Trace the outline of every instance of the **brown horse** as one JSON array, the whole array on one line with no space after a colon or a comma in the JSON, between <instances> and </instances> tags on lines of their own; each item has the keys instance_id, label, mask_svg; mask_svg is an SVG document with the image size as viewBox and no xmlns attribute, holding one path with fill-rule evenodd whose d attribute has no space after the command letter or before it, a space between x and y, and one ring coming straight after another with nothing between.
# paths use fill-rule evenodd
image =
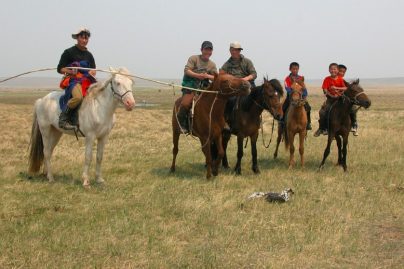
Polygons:
<instances>
[{"instance_id":1,"label":"brown horse","mask_svg":"<svg viewBox=\"0 0 404 269\"><path fill-rule=\"evenodd\" d=\"M278 135L276 149L274 154L274 158L277 157L279 145L281 141L282 135L284 138L286 150L289 148L290 153L289 164L289 168L293 167L295 163L294 156L295 149L294 144L294 139L296 134L299 134L299 152L301 159L301 166L304 167L304 140L307 133L306 129L307 123L307 114L305 110L304 106L306 102L302 97L302 92L305 87L304 80L295 80L294 81L292 77L292 86L291 84L292 91L289 97L290 104L287 112L286 113L286 126L279 124L278 127Z\"/></svg>"},{"instance_id":2,"label":"brown horse","mask_svg":"<svg viewBox=\"0 0 404 269\"><path fill-rule=\"evenodd\" d=\"M226 151L228 142L232 134L236 135L238 148L237 155L237 163L234 170L235 170L236 174L241 174L241 160L243 156L243 144L244 138L249 137L251 142L252 164L252 169L254 173L259 173L259 170L257 160L257 151L256 144L261 123L261 115L264 109L270 112L276 119L280 119L283 115L282 107L280 103L280 97L283 96L283 90L279 81L275 79L269 80L264 77L264 83L260 86L253 88L248 96L240 97L238 99L228 103L231 108L228 113L229 122L231 128L231 132L227 131L223 132L223 145L225 153L222 161L223 167L229 168Z\"/></svg>"},{"instance_id":3,"label":"brown horse","mask_svg":"<svg viewBox=\"0 0 404 269\"><path fill-rule=\"evenodd\" d=\"M210 93L202 92L199 96L195 103L192 130L192 134L199 138L202 146L202 150L205 156L207 172L206 176L208 180L212 173L215 177L218 173L220 161L224 154L222 143L222 131L225 125L224 114L225 105L228 99L233 96L245 95L249 94L250 88L250 84L247 82L228 74L222 73L216 74L213 82L208 89L216 93ZM178 98L175 103L173 111L172 121L173 139L173 158L171 168L171 172L175 172L175 163L178 152L178 143L181 130L176 115L182 98ZM217 158L212 161L211 146L212 144L216 145Z\"/></svg>"},{"instance_id":4,"label":"brown horse","mask_svg":"<svg viewBox=\"0 0 404 269\"><path fill-rule=\"evenodd\" d=\"M369 108L371 104L370 100L364 92L363 88L359 84L359 79L351 83L345 82L347 86L347 89L344 93L331 107L328 113L328 140L326 148L324 152L323 158L319 168L321 170L324 166L325 161L329 154L331 144L334 138L336 139L338 150L338 160L337 165L341 165L346 173L347 169L347 163L346 165L348 137L351 129L350 111L353 105L357 105L365 108Z\"/></svg>"}]
</instances>

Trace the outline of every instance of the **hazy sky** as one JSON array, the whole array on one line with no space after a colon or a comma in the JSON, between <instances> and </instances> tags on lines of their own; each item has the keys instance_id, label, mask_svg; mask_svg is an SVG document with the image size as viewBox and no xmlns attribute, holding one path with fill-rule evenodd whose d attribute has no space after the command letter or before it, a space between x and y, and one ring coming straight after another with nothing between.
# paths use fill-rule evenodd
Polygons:
<instances>
[{"instance_id":1,"label":"hazy sky","mask_svg":"<svg viewBox=\"0 0 404 269\"><path fill-rule=\"evenodd\" d=\"M88 48L93 53L98 68L125 66L134 74L157 78L182 78L183 68L189 56L199 53L202 41L209 40L213 42L214 48L212 59L219 68L229 57L229 42L239 40L244 48L243 54L252 60L260 77L267 74L271 77L283 78L287 75L289 62L294 61L301 63L301 73L309 79L324 78L328 73L328 64L332 62L343 63L348 66L347 77L371 78L404 76L404 0L375 0L307 0L271 1L239 0L210 1L174 0L166 1L106 0L69 1L47 0L1 0L0 16L0 78L42 67L56 67L63 50L75 44L70 34L81 26L87 26L92 33ZM37 74L36 76L57 76L56 71Z\"/></svg>"}]
</instances>

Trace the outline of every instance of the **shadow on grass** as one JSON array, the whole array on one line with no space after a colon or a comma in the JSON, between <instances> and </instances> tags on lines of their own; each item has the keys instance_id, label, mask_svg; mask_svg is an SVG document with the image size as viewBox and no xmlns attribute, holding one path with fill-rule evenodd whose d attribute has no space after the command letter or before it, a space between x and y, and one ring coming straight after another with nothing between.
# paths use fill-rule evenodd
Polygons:
<instances>
[{"instance_id":1,"label":"shadow on grass","mask_svg":"<svg viewBox=\"0 0 404 269\"><path fill-rule=\"evenodd\" d=\"M22 181L26 181L34 183L49 183L48 178L47 180L46 175L43 174L31 175L25 172L21 172L17 175L21 182ZM82 185L82 181L79 179L75 179L72 174L65 174L57 175L59 174L54 174L55 183L58 183L70 185Z\"/></svg>"}]
</instances>

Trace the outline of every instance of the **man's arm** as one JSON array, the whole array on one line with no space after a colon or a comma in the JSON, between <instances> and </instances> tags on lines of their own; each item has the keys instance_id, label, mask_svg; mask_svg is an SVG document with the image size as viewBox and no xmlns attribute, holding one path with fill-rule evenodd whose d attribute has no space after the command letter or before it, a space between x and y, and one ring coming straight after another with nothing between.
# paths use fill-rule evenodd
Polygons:
<instances>
[{"instance_id":1,"label":"man's arm","mask_svg":"<svg viewBox=\"0 0 404 269\"><path fill-rule=\"evenodd\" d=\"M253 64L251 60L248 59L247 62L247 71L249 74L249 75L243 78L243 79L247 81L254 80L257 78L257 73Z\"/></svg>"}]
</instances>

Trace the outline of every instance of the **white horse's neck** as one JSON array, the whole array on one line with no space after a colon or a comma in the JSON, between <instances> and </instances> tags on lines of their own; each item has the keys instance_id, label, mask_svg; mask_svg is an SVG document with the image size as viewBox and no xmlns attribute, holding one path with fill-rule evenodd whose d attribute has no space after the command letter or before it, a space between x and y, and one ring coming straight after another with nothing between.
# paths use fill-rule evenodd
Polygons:
<instances>
[{"instance_id":1,"label":"white horse's neck","mask_svg":"<svg viewBox=\"0 0 404 269\"><path fill-rule=\"evenodd\" d=\"M86 126L90 126L95 127L95 125L100 126L104 126L106 127L112 124L113 118L114 113L118 106L119 102L114 96L111 86L110 79L104 83L94 96L85 97L89 99L83 101L79 113L79 120L80 128L83 130L87 129Z\"/></svg>"}]
</instances>

